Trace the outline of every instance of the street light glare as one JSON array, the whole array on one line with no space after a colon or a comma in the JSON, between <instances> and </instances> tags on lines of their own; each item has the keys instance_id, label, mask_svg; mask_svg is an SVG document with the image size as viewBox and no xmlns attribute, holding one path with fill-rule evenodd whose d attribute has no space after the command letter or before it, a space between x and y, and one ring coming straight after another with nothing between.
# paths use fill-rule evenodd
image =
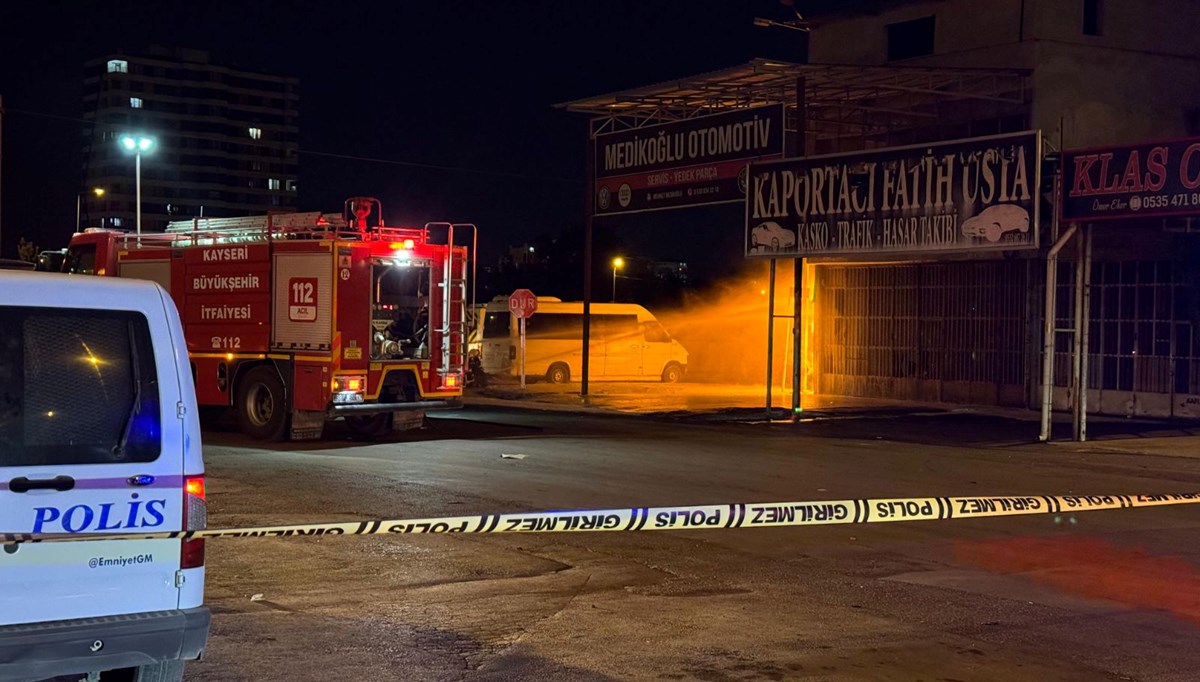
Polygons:
<instances>
[{"instance_id":1,"label":"street light glare","mask_svg":"<svg viewBox=\"0 0 1200 682\"><path fill-rule=\"evenodd\" d=\"M617 257L613 259L613 268L623 268L624 264L624 259L621 257Z\"/></svg>"},{"instance_id":2,"label":"street light glare","mask_svg":"<svg viewBox=\"0 0 1200 682\"><path fill-rule=\"evenodd\" d=\"M102 187L95 187L92 191L96 197L101 197L105 195L106 190Z\"/></svg>"},{"instance_id":3,"label":"street light glare","mask_svg":"<svg viewBox=\"0 0 1200 682\"><path fill-rule=\"evenodd\" d=\"M156 143L155 138L142 135L125 135L120 138L120 145L127 151L141 153L148 153L153 150Z\"/></svg>"}]
</instances>

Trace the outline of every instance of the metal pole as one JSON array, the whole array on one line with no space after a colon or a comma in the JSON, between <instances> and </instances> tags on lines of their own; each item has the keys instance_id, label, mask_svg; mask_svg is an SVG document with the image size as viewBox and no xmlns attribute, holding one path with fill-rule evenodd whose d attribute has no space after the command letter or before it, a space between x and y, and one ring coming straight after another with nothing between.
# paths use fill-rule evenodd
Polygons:
<instances>
[{"instance_id":1,"label":"metal pole","mask_svg":"<svg viewBox=\"0 0 1200 682\"><path fill-rule=\"evenodd\" d=\"M793 361L792 412L794 418L802 412L803 323L802 316L804 258L796 258L794 262L793 305ZM795 135L796 145L793 155L800 157L806 157L806 79L801 77L796 79L795 108L796 108L795 121L796 128Z\"/></svg>"},{"instance_id":2,"label":"metal pole","mask_svg":"<svg viewBox=\"0 0 1200 682\"><path fill-rule=\"evenodd\" d=\"M519 320L520 328L520 386L523 391L526 387L526 319L523 315Z\"/></svg>"},{"instance_id":3,"label":"metal pole","mask_svg":"<svg viewBox=\"0 0 1200 682\"><path fill-rule=\"evenodd\" d=\"M140 150L135 155L135 163L136 209L136 225L137 243L139 247L141 243L140 239L142 231L141 218L141 189L140 166Z\"/></svg>"},{"instance_id":4,"label":"metal pole","mask_svg":"<svg viewBox=\"0 0 1200 682\"><path fill-rule=\"evenodd\" d=\"M802 313L803 295L803 285L805 258L799 258L794 261L795 266L794 281L793 360L792 415L797 415L802 412L803 368L803 318Z\"/></svg>"},{"instance_id":5,"label":"metal pole","mask_svg":"<svg viewBox=\"0 0 1200 682\"><path fill-rule=\"evenodd\" d=\"M583 316L582 325L581 396L585 401L588 397L590 358L590 334L593 264L593 248L594 180L594 143L589 120L588 127L588 140L586 152L586 166L585 199L584 251Z\"/></svg>"},{"instance_id":6,"label":"metal pole","mask_svg":"<svg viewBox=\"0 0 1200 682\"><path fill-rule=\"evenodd\" d=\"M772 417L773 360L773 334L775 314L776 259L772 258L769 266L768 313L766 377L766 387L765 408L766 418L769 422Z\"/></svg>"},{"instance_id":7,"label":"metal pole","mask_svg":"<svg viewBox=\"0 0 1200 682\"><path fill-rule=\"evenodd\" d=\"M1081 355L1083 316L1083 263L1084 239L1082 235L1077 246L1077 255L1074 274L1074 309L1072 348L1072 379L1071 383L1072 409L1072 440L1078 440L1080 425L1080 402L1081 372L1082 368Z\"/></svg>"},{"instance_id":8,"label":"metal pole","mask_svg":"<svg viewBox=\"0 0 1200 682\"><path fill-rule=\"evenodd\" d=\"M77 193L76 220L76 232L80 232L81 212L81 194Z\"/></svg>"},{"instance_id":9,"label":"metal pole","mask_svg":"<svg viewBox=\"0 0 1200 682\"><path fill-rule=\"evenodd\" d=\"M617 269L615 265L613 266L612 289L612 302L616 302L616 293L617 273Z\"/></svg>"},{"instance_id":10,"label":"metal pole","mask_svg":"<svg viewBox=\"0 0 1200 682\"><path fill-rule=\"evenodd\" d=\"M1044 443L1050 441L1055 342L1057 254L1070 240L1077 229L1073 223L1051 248L1047 256L1045 289L1042 387L1041 428L1039 440ZM1053 220L1057 223L1057 209Z\"/></svg>"},{"instance_id":11,"label":"metal pole","mask_svg":"<svg viewBox=\"0 0 1200 682\"><path fill-rule=\"evenodd\" d=\"M1087 440L1087 413L1088 367L1090 315L1090 289L1092 258L1092 230L1089 226L1085 226L1082 231L1083 247L1081 314L1082 320L1080 326L1081 332L1079 364L1080 368L1079 391L1079 422L1076 439L1082 442Z\"/></svg>"}]
</instances>

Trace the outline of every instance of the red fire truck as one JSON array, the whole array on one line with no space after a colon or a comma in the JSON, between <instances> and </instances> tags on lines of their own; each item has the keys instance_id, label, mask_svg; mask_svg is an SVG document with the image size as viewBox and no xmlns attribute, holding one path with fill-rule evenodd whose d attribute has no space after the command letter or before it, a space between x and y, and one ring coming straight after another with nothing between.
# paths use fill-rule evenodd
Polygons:
<instances>
[{"instance_id":1,"label":"red fire truck","mask_svg":"<svg viewBox=\"0 0 1200 682\"><path fill-rule=\"evenodd\" d=\"M199 404L234 408L244 433L263 439L318 439L327 419L344 418L355 434L380 436L411 412L459 406L466 362L467 267L477 239L474 224L429 223L422 228L384 227L378 199L358 197L347 200L343 214L291 213L232 218L200 218L170 223L165 233L135 235L98 228L75 234L69 245L66 269L76 273L155 280L171 294L182 316Z\"/></svg>"}]
</instances>

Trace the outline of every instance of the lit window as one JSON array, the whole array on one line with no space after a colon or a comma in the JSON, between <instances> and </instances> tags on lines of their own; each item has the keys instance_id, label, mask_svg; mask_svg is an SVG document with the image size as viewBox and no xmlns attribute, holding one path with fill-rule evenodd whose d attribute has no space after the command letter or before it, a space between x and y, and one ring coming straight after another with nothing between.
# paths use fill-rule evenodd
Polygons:
<instances>
[{"instance_id":1,"label":"lit window","mask_svg":"<svg viewBox=\"0 0 1200 682\"><path fill-rule=\"evenodd\" d=\"M249 137L252 139L257 140L261 139L262 135L262 129L255 127L251 127L248 129L249 133Z\"/></svg>"},{"instance_id":2,"label":"lit window","mask_svg":"<svg viewBox=\"0 0 1200 682\"><path fill-rule=\"evenodd\" d=\"M288 179L286 182L286 190L295 192L297 188L297 181L293 179Z\"/></svg>"},{"instance_id":3,"label":"lit window","mask_svg":"<svg viewBox=\"0 0 1200 682\"><path fill-rule=\"evenodd\" d=\"M112 222L112 226L115 227L121 227L122 223L122 219L118 217L111 218Z\"/></svg>"},{"instance_id":4,"label":"lit window","mask_svg":"<svg viewBox=\"0 0 1200 682\"><path fill-rule=\"evenodd\" d=\"M107 73L128 73L128 65L127 61L114 59L107 62Z\"/></svg>"},{"instance_id":5,"label":"lit window","mask_svg":"<svg viewBox=\"0 0 1200 682\"><path fill-rule=\"evenodd\" d=\"M269 178L268 181L268 188L271 190L279 190L281 187L281 180L274 178Z\"/></svg>"},{"instance_id":6,"label":"lit window","mask_svg":"<svg viewBox=\"0 0 1200 682\"><path fill-rule=\"evenodd\" d=\"M142 98L132 97L130 99L130 104L131 108L139 109L143 107L143 102Z\"/></svg>"}]
</instances>

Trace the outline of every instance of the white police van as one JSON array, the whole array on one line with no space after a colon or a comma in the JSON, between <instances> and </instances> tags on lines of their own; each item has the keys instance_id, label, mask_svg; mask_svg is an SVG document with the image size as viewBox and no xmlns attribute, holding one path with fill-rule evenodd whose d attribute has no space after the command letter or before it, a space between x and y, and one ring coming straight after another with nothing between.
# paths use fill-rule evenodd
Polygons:
<instances>
[{"instance_id":1,"label":"white police van","mask_svg":"<svg viewBox=\"0 0 1200 682\"><path fill-rule=\"evenodd\" d=\"M203 606L204 540L149 539L14 543L10 534L131 534L204 528L206 513L201 443L192 376L178 314L170 297L157 284L145 281L0 271L0 680L181 680L184 660L197 658L204 650L211 616Z\"/></svg>"}]
</instances>

